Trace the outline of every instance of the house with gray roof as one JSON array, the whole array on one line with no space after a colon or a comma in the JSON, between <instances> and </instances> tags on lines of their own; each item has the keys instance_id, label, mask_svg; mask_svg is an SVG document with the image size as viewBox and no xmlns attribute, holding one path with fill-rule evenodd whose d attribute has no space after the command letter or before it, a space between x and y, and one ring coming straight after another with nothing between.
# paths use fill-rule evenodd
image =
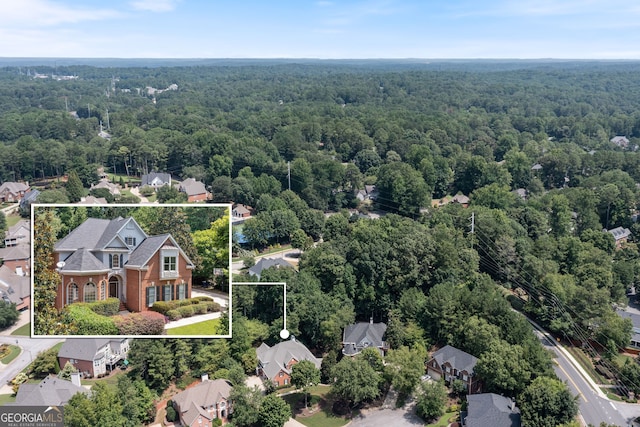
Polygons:
<instances>
[{"instance_id":1,"label":"house with gray roof","mask_svg":"<svg viewBox=\"0 0 640 427\"><path fill-rule=\"evenodd\" d=\"M621 227L617 227L606 231L614 237L616 248L621 248L623 244L627 242L629 237L631 236L631 231L627 228Z\"/></svg>"},{"instance_id":2,"label":"house with gray roof","mask_svg":"<svg viewBox=\"0 0 640 427\"><path fill-rule=\"evenodd\" d=\"M31 299L30 278L24 274L20 269L14 270L6 265L2 265L0 268L0 299L6 302L15 304L17 310L21 311L29 308Z\"/></svg>"},{"instance_id":3,"label":"house with gray roof","mask_svg":"<svg viewBox=\"0 0 640 427\"><path fill-rule=\"evenodd\" d=\"M311 361L320 370L322 359L316 357L301 343L293 339L281 342L271 347L264 343L261 344L256 351L258 359L258 365L256 371L257 375L264 379L268 379L274 382L277 386L281 386L290 384L292 366L303 360Z\"/></svg>"},{"instance_id":4,"label":"house with gray roof","mask_svg":"<svg viewBox=\"0 0 640 427\"><path fill-rule=\"evenodd\" d=\"M610 142L622 148L626 148L628 147L630 142L629 139L624 136L616 136L612 138L611 137Z\"/></svg>"},{"instance_id":5,"label":"house with gray roof","mask_svg":"<svg viewBox=\"0 0 640 427\"><path fill-rule=\"evenodd\" d=\"M262 258L248 269L248 274L255 276L259 280L261 275L264 270L271 268L293 268L293 265L288 262L282 258Z\"/></svg>"},{"instance_id":6,"label":"house with gray roof","mask_svg":"<svg viewBox=\"0 0 640 427\"><path fill-rule=\"evenodd\" d=\"M20 244L30 244L30 237L31 231L30 222L26 220L20 220L14 225L9 227L5 233L5 247L9 247L16 246Z\"/></svg>"},{"instance_id":7,"label":"house with gray roof","mask_svg":"<svg viewBox=\"0 0 640 427\"><path fill-rule=\"evenodd\" d=\"M224 423L226 422L233 409L230 397L232 386L227 380L223 379L209 380L207 375L203 375L202 382L179 393L172 397L173 404L174 408L179 415L181 425L192 427L210 426L214 420L219 419Z\"/></svg>"},{"instance_id":8,"label":"house with gray roof","mask_svg":"<svg viewBox=\"0 0 640 427\"><path fill-rule=\"evenodd\" d=\"M386 323L373 323L373 318L369 322L360 322L346 326L343 333L342 352L345 356L354 356L358 354L366 348L376 348L383 357L389 348L386 341L384 341L384 337L387 327Z\"/></svg>"},{"instance_id":9,"label":"house with gray roof","mask_svg":"<svg viewBox=\"0 0 640 427\"><path fill-rule=\"evenodd\" d=\"M29 191L29 185L24 183L18 182L5 182L0 185L0 202L5 203L16 203L20 201L27 191Z\"/></svg>"},{"instance_id":10,"label":"house with gray roof","mask_svg":"<svg viewBox=\"0 0 640 427\"><path fill-rule=\"evenodd\" d=\"M143 175L142 174L140 187L150 186L156 189L163 186L167 185L171 186L172 182L170 173L153 172L149 172L151 173Z\"/></svg>"},{"instance_id":11,"label":"house with gray roof","mask_svg":"<svg viewBox=\"0 0 640 427\"><path fill-rule=\"evenodd\" d=\"M462 424L465 427L521 427L521 419L520 410L516 407L515 402L509 398L492 393L482 393L467 396L467 411L461 414Z\"/></svg>"},{"instance_id":12,"label":"house with gray roof","mask_svg":"<svg viewBox=\"0 0 640 427\"><path fill-rule=\"evenodd\" d=\"M49 376L37 384L24 383L20 385L14 403L8 403L9 406L64 406L75 394L80 393L88 394L90 390L80 385L79 376L72 376L72 381L61 379L55 376Z\"/></svg>"},{"instance_id":13,"label":"house with gray roof","mask_svg":"<svg viewBox=\"0 0 640 427\"><path fill-rule=\"evenodd\" d=\"M193 178L188 178L181 182L178 186L178 190L185 193L187 196L187 202L200 202L205 201L209 198L209 194L206 189L205 185L200 181L198 181Z\"/></svg>"},{"instance_id":14,"label":"house with gray roof","mask_svg":"<svg viewBox=\"0 0 640 427\"><path fill-rule=\"evenodd\" d=\"M119 217L114 219L89 218L54 245L55 260L62 282L57 291L56 305L58 309L75 302L89 302L111 298L119 298L124 309L137 312L146 311L157 301L166 301L190 298L193 263L170 234L148 236L132 217L126 218Z\"/></svg>"},{"instance_id":15,"label":"house with gray roof","mask_svg":"<svg viewBox=\"0 0 640 427\"><path fill-rule=\"evenodd\" d=\"M67 338L58 352L58 358L59 366L63 367L68 363L75 367L81 374L85 378L92 378L104 376L113 369L119 363L126 360L130 345L130 338Z\"/></svg>"},{"instance_id":16,"label":"house with gray roof","mask_svg":"<svg viewBox=\"0 0 640 427\"><path fill-rule=\"evenodd\" d=\"M478 359L470 354L449 345L448 345L433 353L427 364L427 373L432 376L435 380L444 379L446 383L450 383L457 379L463 381L467 386L468 393L473 394L481 392L481 383L474 374L474 369Z\"/></svg>"},{"instance_id":17,"label":"house with gray roof","mask_svg":"<svg viewBox=\"0 0 640 427\"><path fill-rule=\"evenodd\" d=\"M640 349L640 315L632 311L627 311L623 308L619 308L615 311L621 318L625 319L629 319L632 325L632 331L629 344L630 347L636 350Z\"/></svg>"}]
</instances>

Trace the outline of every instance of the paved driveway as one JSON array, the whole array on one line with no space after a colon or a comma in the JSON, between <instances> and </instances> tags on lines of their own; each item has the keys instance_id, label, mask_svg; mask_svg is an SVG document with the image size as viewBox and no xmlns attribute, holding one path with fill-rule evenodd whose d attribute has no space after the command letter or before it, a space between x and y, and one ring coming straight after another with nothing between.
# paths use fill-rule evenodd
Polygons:
<instances>
[{"instance_id":1,"label":"paved driveway","mask_svg":"<svg viewBox=\"0 0 640 427\"><path fill-rule=\"evenodd\" d=\"M381 408L362 411L360 415L356 417L349 423L349 427L376 427L380 426L387 427L400 427L423 426L425 425L424 421L415 414L415 401L411 400L401 408L395 408L397 393L394 389L390 389Z\"/></svg>"}]
</instances>

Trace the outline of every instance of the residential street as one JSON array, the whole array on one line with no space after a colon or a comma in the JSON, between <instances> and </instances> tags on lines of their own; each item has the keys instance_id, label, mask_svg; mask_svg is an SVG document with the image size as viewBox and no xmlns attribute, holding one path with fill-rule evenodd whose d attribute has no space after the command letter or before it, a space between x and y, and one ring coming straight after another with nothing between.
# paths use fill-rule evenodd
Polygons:
<instances>
[{"instance_id":1,"label":"residential street","mask_svg":"<svg viewBox=\"0 0 640 427\"><path fill-rule=\"evenodd\" d=\"M0 364L0 388L6 385L8 381L12 380L21 370L28 366L39 353L50 348L62 340L61 338L43 338L33 339L28 337L6 336L0 336L0 344L9 344L18 345L22 350L21 354L8 365Z\"/></svg>"},{"instance_id":2,"label":"residential street","mask_svg":"<svg viewBox=\"0 0 640 427\"><path fill-rule=\"evenodd\" d=\"M547 334L534 329L544 347L554 352L556 356L554 369L559 378L567 383L571 391L579 397L579 407L580 415L585 423L597 426L602 422L623 427L630 425L631 420L640 415L640 405L613 402L606 398L602 392L578 366L575 360L570 360L570 356L565 350L560 348L554 340Z\"/></svg>"}]
</instances>

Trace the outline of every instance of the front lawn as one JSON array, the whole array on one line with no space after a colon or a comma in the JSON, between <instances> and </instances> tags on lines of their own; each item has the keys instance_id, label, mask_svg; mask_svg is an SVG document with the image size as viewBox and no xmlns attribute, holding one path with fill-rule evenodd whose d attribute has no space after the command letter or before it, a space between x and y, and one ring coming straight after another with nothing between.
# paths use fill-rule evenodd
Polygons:
<instances>
[{"instance_id":1,"label":"front lawn","mask_svg":"<svg viewBox=\"0 0 640 427\"><path fill-rule=\"evenodd\" d=\"M3 364L7 364L13 361L21 352L21 351L20 347L13 345L9 345L9 349L8 354L7 354L3 357L0 360Z\"/></svg>"},{"instance_id":2,"label":"front lawn","mask_svg":"<svg viewBox=\"0 0 640 427\"><path fill-rule=\"evenodd\" d=\"M14 403L16 398L15 395L9 394L0 394L0 406L4 406L6 404L10 403Z\"/></svg>"},{"instance_id":3,"label":"front lawn","mask_svg":"<svg viewBox=\"0 0 640 427\"><path fill-rule=\"evenodd\" d=\"M30 336L30 329L31 325L32 324L28 323L18 328L11 333L12 336Z\"/></svg>"},{"instance_id":4,"label":"front lawn","mask_svg":"<svg viewBox=\"0 0 640 427\"><path fill-rule=\"evenodd\" d=\"M351 419L333 414L332 409L334 403L329 395L330 387L326 386L318 386L310 388L309 408L304 409L304 397L301 391L281 397L290 405L294 417L297 421L309 427L340 427L346 425Z\"/></svg>"},{"instance_id":5,"label":"front lawn","mask_svg":"<svg viewBox=\"0 0 640 427\"><path fill-rule=\"evenodd\" d=\"M190 336L190 335L195 336L199 335L204 336L220 335L220 330L222 329L221 320L218 318L183 326L167 329L167 335Z\"/></svg>"}]
</instances>

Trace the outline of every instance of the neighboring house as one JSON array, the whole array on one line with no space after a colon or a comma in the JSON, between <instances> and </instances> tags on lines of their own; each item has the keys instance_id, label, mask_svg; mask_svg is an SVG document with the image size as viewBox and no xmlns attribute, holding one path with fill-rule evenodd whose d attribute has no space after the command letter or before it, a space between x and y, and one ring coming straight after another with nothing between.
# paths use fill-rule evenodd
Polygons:
<instances>
[{"instance_id":1,"label":"neighboring house","mask_svg":"<svg viewBox=\"0 0 640 427\"><path fill-rule=\"evenodd\" d=\"M463 381L467 386L468 394L480 393L481 389L481 383L475 376L473 372L478 359L470 354L449 345L448 345L434 352L427 364L427 373L432 376L435 380L444 379L447 384L457 379Z\"/></svg>"},{"instance_id":2,"label":"neighboring house","mask_svg":"<svg viewBox=\"0 0 640 427\"><path fill-rule=\"evenodd\" d=\"M322 359L316 357L301 343L293 339L281 342L271 347L263 343L256 350L258 361L257 373L261 378L273 381L276 386L282 386L290 384L291 378L290 376L293 365L303 360L311 361L320 370Z\"/></svg>"},{"instance_id":3,"label":"neighboring house","mask_svg":"<svg viewBox=\"0 0 640 427\"><path fill-rule=\"evenodd\" d=\"M51 375L44 379L39 384L33 384L25 383L21 384L16 395L15 403L4 403L10 406L62 406L68 403L72 396L78 393L83 393L88 394L90 390L80 385L80 376L72 374L71 382Z\"/></svg>"},{"instance_id":4,"label":"neighboring house","mask_svg":"<svg viewBox=\"0 0 640 427\"><path fill-rule=\"evenodd\" d=\"M232 218L238 219L247 218L251 216L251 210L253 209L248 206L241 204L237 204L233 206L232 211Z\"/></svg>"},{"instance_id":5,"label":"neighboring house","mask_svg":"<svg viewBox=\"0 0 640 427\"><path fill-rule=\"evenodd\" d=\"M111 297L120 299L128 310L137 312L146 311L157 301L180 300L190 298L192 271L194 265L170 234L148 236L132 217L111 219L89 218L65 237L57 242L54 247L55 262L62 281L57 291L56 308L61 309L66 305L76 302L90 302Z\"/></svg>"},{"instance_id":6,"label":"neighboring house","mask_svg":"<svg viewBox=\"0 0 640 427\"><path fill-rule=\"evenodd\" d=\"M30 244L27 243L14 246L4 248L0 248L0 259L3 265L20 275L28 274L30 266L30 253L31 249Z\"/></svg>"},{"instance_id":7,"label":"neighboring house","mask_svg":"<svg viewBox=\"0 0 640 427\"><path fill-rule=\"evenodd\" d=\"M198 202L205 201L209 198L209 194L206 190L204 183L197 181L193 178L189 178L180 183L178 187L179 191L184 192L188 197L187 202Z\"/></svg>"},{"instance_id":8,"label":"neighboring house","mask_svg":"<svg viewBox=\"0 0 640 427\"><path fill-rule=\"evenodd\" d=\"M461 414L462 424L465 427L521 427L521 422L520 410L516 406L514 401L506 397L491 393L481 393L467 396L467 411Z\"/></svg>"},{"instance_id":9,"label":"neighboring house","mask_svg":"<svg viewBox=\"0 0 640 427\"><path fill-rule=\"evenodd\" d=\"M612 138L611 137L610 142L622 148L626 148L629 146L629 142L631 142L624 136L616 136Z\"/></svg>"},{"instance_id":10,"label":"neighboring house","mask_svg":"<svg viewBox=\"0 0 640 427\"><path fill-rule=\"evenodd\" d=\"M369 200L374 200L378 197L378 192L375 185L366 185L365 184L364 189L361 189L356 192L356 198L361 202Z\"/></svg>"},{"instance_id":11,"label":"neighboring house","mask_svg":"<svg viewBox=\"0 0 640 427\"><path fill-rule=\"evenodd\" d=\"M103 205L108 203L106 199L101 197L97 198L93 196L88 196L84 197L81 197L81 200L75 204L91 205L96 204Z\"/></svg>"},{"instance_id":12,"label":"neighboring house","mask_svg":"<svg viewBox=\"0 0 640 427\"><path fill-rule=\"evenodd\" d=\"M527 199L528 193L526 189L522 188L519 188L513 191L513 192L522 199L525 200Z\"/></svg>"},{"instance_id":13,"label":"neighboring house","mask_svg":"<svg viewBox=\"0 0 640 427\"><path fill-rule=\"evenodd\" d=\"M4 300L4 301L16 304L16 309L20 311L28 309L30 306L31 294L30 281L30 277L25 275L20 269L16 270L11 269L6 265L2 265L0 268L0 299Z\"/></svg>"},{"instance_id":14,"label":"neighboring house","mask_svg":"<svg viewBox=\"0 0 640 427\"><path fill-rule=\"evenodd\" d=\"M113 195L119 195L120 193L120 189L119 185L110 182L106 179L101 179L99 183L91 186L90 190L99 189L106 189Z\"/></svg>"},{"instance_id":15,"label":"neighboring house","mask_svg":"<svg viewBox=\"0 0 640 427\"><path fill-rule=\"evenodd\" d=\"M30 222L25 220L20 220L14 225L8 228L5 234L5 247L9 247L16 246L20 244L30 244L30 237L31 231Z\"/></svg>"},{"instance_id":16,"label":"neighboring house","mask_svg":"<svg viewBox=\"0 0 640 427\"><path fill-rule=\"evenodd\" d=\"M150 186L157 189L158 188L167 185L171 186L171 176L169 173L149 172L151 173L141 176L141 187Z\"/></svg>"},{"instance_id":17,"label":"neighboring house","mask_svg":"<svg viewBox=\"0 0 640 427\"><path fill-rule=\"evenodd\" d=\"M383 340L387 327L386 323L373 323L373 318L368 322L361 322L346 326L343 333L343 346L342 353L347 356L354 356L358 354L366 348L375 348L384 356L389 347L387 342Z\"/></svg>"},{"instance_id":18,"label":"neighboring house","mask_svg":"<svg viewBox=\"0 0 640 427\"><path fill-rule=\"evenodd\" d=\"M542 170L543 168L543 166L541 164L537 163L533 165L531 169L532 170L536 172Z\"/></svg>"},{"instance_id":19,"label":"neighboring house","mask_svg":"<svg viewBox=\"0 0 640 427\"><path fill-rule=\"evenodd\" d=\"M100 377L105 375L114 369L118 362L126 360L130 345L130 338L67 338L64 342L58 353L58 359L59 365L62 369L68 361L81 373L82 377L87 378Z\"/></svg>"},{"instance_id":20,"label":"neighboring house","mask_svg":"<svg viewBox=\"0 0 640 427\"><path fill-rule=\"evenodd\" d=\"M627 242L629 237L632 234L628 228L619 227L606 231L614 237L616 248L621 248L623 244Z\"/></svg>"},{"instance_id":21,"label":"neighboring house","mask_svg":"<svg viewBox=\"0 0 640 427\"><path fill-rule=\"evenodd\" d=\"M20 201L19 206L20 210L24 211L25 212L30 212L30 207L31 203L35 202L37 198L40 194L40 190L34 189L29 191L28 191Z\"/></svg>"},{"instance_id":22,"label":"neighboring house","mask_svg":"<svg viewBox=\"0 0 640 427\"><path fill-rule=\"evenodd\" d=\"M462 207L467 208L469 205L470 201L469 197L463 194L457 194L451 199L450 203L457 203L461 205Z\"/></svg>"},{"instance_id":23,"label":"neighboring house","mask_svg":"<svg viewBox=\"0 0 640 427\"><path fill-rule=\"evenodd\" d=\"M211 427L214 420L219 418L224 424L233 410L232 403L229 399L232 387L230 383L224 379L209 380L207 375L204 375L200 383L179 393L172 397L174 408L178 414L182 426L197 427Z\"/></svg>"},{"instance_id":24,"label":"neighboring house","mask_svg":"<svg viewBox=\"0 0 640 427\"><path fill-rule=\"evenodd\" d=\"M250 275L256 276L259 281L262 272L265 270L272 267L279 268L293 268L293 265L288 262L282 258L262 258L253 266L247 270Z\"/></svg>"},{"instance_id":25,"label":"neighboring house","mask_svg":"<svg viewBox=\"0 0 640 427\"><path fill-rule=\"evenodd\" d=\"M24 183L16 182L5 182L0 185L0 202L5 203L16 203L20 201L27 191L29 191L29 185Z\"/></svg>"},{"instance_id":26,"label":"neighboring house","mask_svg":"<svg viewBox=\"0 0 640 427\"><path fill-rule=\"evenodd\" d=\"M632 312L628 312L623 309L617 309L616 311L618 315L624 319L630 319L632 323L632 332L630 341L629 346L636 351L640 350L640 315L636 314Z\"/></svg>"}]
</instances>

